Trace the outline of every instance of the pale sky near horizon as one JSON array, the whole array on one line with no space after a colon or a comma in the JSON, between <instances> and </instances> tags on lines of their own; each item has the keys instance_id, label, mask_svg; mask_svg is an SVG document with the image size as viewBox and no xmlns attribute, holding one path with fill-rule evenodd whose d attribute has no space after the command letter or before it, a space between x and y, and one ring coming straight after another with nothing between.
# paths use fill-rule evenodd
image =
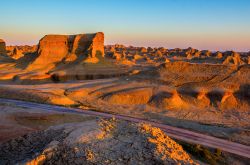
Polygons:
<instances>
[{"instance_id":1,"label":"pale sky near horizon","mask_svg":"<svg viewBox=\"0 0 250 165\"><path fill-rule=\"evenodd\" d=\"M101 31L105 32L105 44L113 44L117 43L136 46L145 46L173 48L184 48L191 47L200 49L221 50L250 51L250 0L2 0L0 7L0 38L4 39L8 45L37 44L40 38L47 34L67 34L90 33Z\"/></svg>"}]
</instances>

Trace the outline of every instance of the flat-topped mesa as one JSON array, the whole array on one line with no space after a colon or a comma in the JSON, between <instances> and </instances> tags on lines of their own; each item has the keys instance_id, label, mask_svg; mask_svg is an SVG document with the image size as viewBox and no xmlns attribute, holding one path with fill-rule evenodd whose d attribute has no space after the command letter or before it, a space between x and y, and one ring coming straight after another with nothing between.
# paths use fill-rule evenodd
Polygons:
<instances>
[{"instance_id":1,"label":"flat-topped mesa","mask_svg":"<svg viewBox=\"0 0 250 165\"><path fill-rule=\"evenodd\" d=\"M33 69L44 69L46 70L54 68L57 63L68 61L72 62L78 60L82 60L86 58L92 58L97 56L95 55L100 55L104 56L104 35L101 31L97 33L89 34L66 35L47 35L42 38L39 42L37 54L37 58L28 66L28 69L32 70Z\"/></svg>"},{"instance_id":2,"label":"flat-topped mesa","mask_svg":"<svg viewBox=\"0 0 250 165\"><path fill-rule=\"evenodd\" d=\"M0 55L4 54L5 56L6 52L6 45L4 41L5 40L0 39Z\"/></svg>"}]
</instances>

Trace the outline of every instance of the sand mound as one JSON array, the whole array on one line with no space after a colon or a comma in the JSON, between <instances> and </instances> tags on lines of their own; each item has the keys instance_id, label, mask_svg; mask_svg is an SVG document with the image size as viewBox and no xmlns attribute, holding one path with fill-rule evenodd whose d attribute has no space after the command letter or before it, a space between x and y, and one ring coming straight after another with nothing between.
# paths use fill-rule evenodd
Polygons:
<instances>
[{"instance_id":1,"label":"sand mound","mask_svg":"<svg viewBox=\"0 0 250 165\"><path fill-rule=\"evenodd\" d=\"M170 138L162 131L159 129L146 124L134 124L126 122L118 122L113 120L109 121L103 120L97 125L95 121L90 121L82 123L69 124L64 126L53 127L45 131L42 131L24 136L5 143L0 146L0 152L1 158L0 163L7 163L48 164L179 164L196 164L182 148L182 147Z\"/></svg>"}]
</instances>

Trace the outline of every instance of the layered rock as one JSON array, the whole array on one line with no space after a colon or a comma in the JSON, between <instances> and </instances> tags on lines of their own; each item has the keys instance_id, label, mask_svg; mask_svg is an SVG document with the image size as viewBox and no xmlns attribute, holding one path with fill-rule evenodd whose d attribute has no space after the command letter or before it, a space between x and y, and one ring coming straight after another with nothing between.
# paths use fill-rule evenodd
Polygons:
<instances>
[{"instance_id":1,"label":"layered rock","mask_svg":"<svg viewBox=\"0 0 250 165\"><path fill-rule=\"evenodd\" d=\"M5 40L0 39L0 56L2 54L6 54L6 45L4 41Z\"/></svg>"},{"instance_id":2,"label":"layered rock","mask_svg":"<svg viewBox=\"0 0 250 165\"><path fill-rule=\"evenodd\" d=\"M28 69L46 69L46 70L50 69L54 67L59 63L64 62L70 62L78 60L82 60L88 58L88 57L93 58L97 56L95 55L104 55L104 35L101 31L97 33L91 34L66 35L47 35L40 40L39 43L37 53L37 58L29 65Z\"/></svg>"}]
</instances>

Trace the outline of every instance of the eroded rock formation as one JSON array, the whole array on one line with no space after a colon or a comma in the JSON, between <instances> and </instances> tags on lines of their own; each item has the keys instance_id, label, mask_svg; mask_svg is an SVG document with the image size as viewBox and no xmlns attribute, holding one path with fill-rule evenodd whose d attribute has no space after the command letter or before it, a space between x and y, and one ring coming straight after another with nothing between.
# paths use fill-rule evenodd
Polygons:
<instances>
[{"instance_id":1,"label":"eroded rock formation","mask_svg":"<svg viewBox=\"0 0 250 165\"><path fill-rule=\"evenodd\" d=\"M56 65L61 62L72 62L78 60L80 61L87 58L95 58L97 54L98 55L104 55L104 35L101 31L97 33L91 34L66 35L47 35L40 40L39 43L37 53L37 58L29 65L28 69L32 70L33 69L44 69L46 68L47 70L52 68Z\"/></svg>"},{"instance_id":2,"label":"eroded rock formation","mask_svg":"<svg viewBox=\"0 0 250 165\"><path fill-rule=\"evenodd\" d=\"M6 54L6 45L4 41L5 40L0 39L0 54Z\"/></svg>"},{"instance_id":3,"label":"eroded rock formation","mask_svg":"<svg viewBox=\"0 0 250 165\"><path fill-rule=\"evenodd\" d=\"M227 65L230 64L239 65L243 65L244 63L244 61L242 61L240 54L236 52L231 52L231 54L227 56L225 60L224 59L223 64Z\"/></svg>"},{"instance_id":4,"label":"eroded rock formation","mask_svg":"<svg viewBox=\"0 0 250 165\"><path fill-rule=\"evenodd\" d=\"M6 46L7 55L14 59L18 60L20 58L28 54L31 54L36 52L37 50L37 45L29 46L27 45L23 45L25 46Z\"/></svg>"}]
</instances>

